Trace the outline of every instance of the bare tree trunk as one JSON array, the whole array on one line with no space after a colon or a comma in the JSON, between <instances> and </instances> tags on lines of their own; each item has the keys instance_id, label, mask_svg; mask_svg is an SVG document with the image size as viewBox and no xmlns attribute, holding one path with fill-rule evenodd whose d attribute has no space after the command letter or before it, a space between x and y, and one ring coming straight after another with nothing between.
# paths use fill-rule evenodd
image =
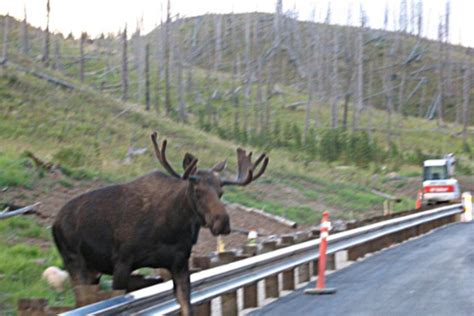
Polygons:
<instances>
[{"instance_id":1,"label":"bare tree trunk","mask_svg":"<svg viewBox=\"0 0 474 316\"><path fill-rule=\"evenodd\" d=\"M424 110L424 106L426 93L426 83L423 83L423 85L420 98L419 105L419 111L418 115L420 118L423 117Z\"/></svg>"},{"instance_id":2,"label":"bare tree trunk","mask_svg":"<svg viewBox=\"0 0 474 316\"><path fill-rule=\"evenodd\" d=\"M443 44L443 28L441 20L438 29L438 39L439 43L438 56L438 65L437 69L438 83L438 94L439 102L437 103L438 125L444 125L443 113L444 93L444 57L443 48L445 47Z\"/></svg>"},{"instance_id":3,"label":"bare tree trunk","mask_svg":"<svg viewBox=\"0 0 474 316\"><path fill-rule=\"evenodd\" d=\"M84 64L85 60L84 53L84 47L87 35L83 32L82 34L81 32L80 43L80 48L79 67L79 72L80 82L83 83L84 81Z\"/></svg>"},{"instance_id":4,"label":"bare tree trunk","mask_svg":"<svg viewBox=\"0 0 474 316\"><path fill-rule=\"evenodd\" d=\"M391 65L389 61L394 60L394 56L395 49L393 46L396 46L396 42L391 45L393 47L388 46L383 55L383 71L382 78L384 90L384 95L386 100L385 104L387 113L387 140L389 145L393 144L392 133L392 124L393 102L393 82L394 78L393 71L393 65Z\"/></svg>"},{"instance_id":5,"label":"bare tree trunk","mask_svg":"<svg viewBox=\"0 0 474 316\"><path fill-rule=\"evenodd\" d=\"M469 122L469 113L468 109L470 100L470 94L472 90L471 77L471 68L472 66L467 62L466 62L463 79L463 107L462 111L463 123L463 133L462 131L463 138L463 142L466 146L467 142L467 130Z\"/></svg>"},{"instance_id":6,"label":"bare tree trunk","mask_svg":"<svg viewBox=\"0 0 474 316\"><path fill-rule=\"evenodd\" d=\"M61 53L60 42L58 38L55 42L55 58L54 69L60 72L62 72L64 71L62 62Z\"/></svg>"},{"instance_id":7,"label":"bare tree trunk","mask_svg":"<svg viewBox=\"0 0 474 316\"><path fill-rule=\"evenodd\" d=\"M219 71L221 66L222 60L222 16L221 14L217 14L215 18L215 58L214 71ZM217 77L220 78L220 76Z\"/></svg>"},{"instance_id":8,"label":"bare tree trunk","mask_svg":"<svg viewBox=\"0 0 474 316\"><path fill-rule=\"evenodd\" d=\"M339 91L339 83L338 66L339 42L337 30L334 28L333 33L334 31L333 42L333 62L331 92L331 128L338 128L338 113Z\"/></svg>"},{"instance_id":9,"label":"bare tree trunk","mask_svg":"<svg viewBox=\"0 0 474 316\"><path fill-rule=\"evenodd\" d=\"M122 100L124 101L128 100L128 56L127 51L128 47L127 42L127 28L126 25L122 35L122 71L121 75L122 83Z\"/></svg>"},{"instance_id":10,"label":"bare tree trunk","mask_svg":"<svg viewBox=\"0 0 474 316\"><path fill-rule=\"evenodd\" d=\"M245 34L245 48L244 52L245 56L244 55L246 69L245 72L245 91L244 95L245 97L243 116L243 128L245 133L249 132L248 131L248 120L250 103L251 87L251 82L252 76L251 71L250 50L251 44L250 33L251 35L250 28L251 28L250 23L250 17L249 13L246 17Z\"/></svg>"},{"instance_id":11,"label":"bare tree trunk","mask_svg":"<svg viewBox=\"0 0 474 316\"><path fill-rule=\"evenodd\" d=\"M363 49L363 37L364 25L362 25L358 31L357 48L356 58L357 72L357 76L356 97L355 95L356 101L356 105L352 122L352 130L355 131L359 126L360 114L363 108Z\"/></svg>"},{"instance_id":12,"label":"bare tree trunk","mask_svg":"<svg viewBox=\"0 0 474 316\"><path fill-rule=\"evenodd\" d=\"M373 91L373 72L374 72L372 63L369 63L368 72L368 88L367 93L368 95L366 101L366 105L365 109L367 112L367 132L371 140L373 139L372 130L372 114L373 108L371 102L372 95Z\"/></svg>"},{"instance_id":13,"label":"bare tree trunk","mask_svg":"<svg viewBox=\"0 0 474 316\"><path fill-rule=\"evenodd\" d=\"M145 47L145 98L146 110L149 111L150 109L150 66L149 62L150 52L150 46L148 42Z\"/></svg>"},{"instance_id":14,"label":"bare tree trunk","mask_svg":"<svg viewBox=\"0 0 474 316\"><path fill-rule=\"evenodd\" d=\"M254 130L256 134L262 126L261 113L262 102L263 98L262 93L262 61L259 55L259 44L258 29L259 27L258 18L255 18L254 21L253 38L252 42L254 50L254 58L256 65L256 73L255 71L257 84L256 91L256 99L254 103Z\"/></svg>"},{"instance_id":15,"label":"bare tree trunk","mask_svg":"<svg viewBox=\"0 0 474 316\"><path fill-rule=\"evenodd\" d=\"M270 132L270 123L271 117L270 119L271 114L270 111L270 100L272 96L273 86L273 64L272 59L270 59L267 65L267 82L266 97L264 101L264 128L266 132Z\"/></svg>"},{"instance_id":16,"label":"bare tree trunk","mask_svg":"<svg viewBox=\"0 0 474 316\"><path fill-rule=\"evenodd\" d=\"M137 81L137 88L136 93L137 103L141 103L142 101L144 81L141 79L144 78L144 71L143 58L145 55L143 49L141 33L141 29L143 21L137 23L137 28L131 40L133 48L134 54L134 63Z\"/></svg>"},{"instance_id":17,"label":"bare tree trunk","mask_svg":"<svg viewBox=\"0 0 474 316\"><path fill-rule=\"evenodd\" d=\"M162 60L162 46L163 21L161 20L159 29L158 29L157 33L157 37L156 41L157 45L156 50L156 77L157 75L156 83L156 88L155 109L158 114L160 112L161 98L161 82Z\"/></svg>"},{"instance_id":18,"label":"bare tree trunk","mask_svg":"<svg viewBox=\"0 0 474 316\"><path fill-rule=\"evenodd\" d=\"M166 114L169 115L172 109L171 102L171 95L170 88L171 90L170 81L170 44L171 38L170 40L171 17L170 0L168 0L167 5L167 18L165 26L165 106Z\"/></svg>"},{"instance_id":19,"label":"bare tree trunk","mask_svg":"<svg viewBox=\"0 0 474 316\"><path fill-rule=\"evenodd\" d=\"M308 54L307 61L307 65L308 69L307 74L307 88L308 98L305 107L305 123L304 127L303 140L304 144L306 144L308 139L308 135L310 126L310 118L313 99L314 85L313 87L314 73L314 65L313 58L312 54ZM314 49L314 42L309 50L312 52Z\"/></svg>"},{"instance_id":20,"label":"bare tree trunk","mask_svg":"<svg viewBox=\"0 0 474 316\"><path fill-rule=\"evenodd\" d=\"M186 110L184 85L183 74L183 69L182 46L179 40L175 45L175 52L174 56L176 56L177 68L176 66L177 76L178 96L178 100L179 104L178 107L178 111L180 118L181 122L187 122L187 115Z\"/></svg>"},{"instance_id":21,"label":"bare tree trunk","mask_svg":"<svg viewBox=\"0 0 474 316\"><path fill-rule=\"evenodd\" d=\"M50 13L50 0L47 0L47 23L45 31L44 51L43 54L42 60L46 67L47 66L49 65L50 39L49 27Z\"/></svg>"},{"instance_id":22,"label":"bare tree trunk","mask_svg":"<svg viewBox=\"0 0 474 316\"><path fill-rule=\"evenodd\" d=\"M239 93L238 93L236 85L238 77L238 64L240 63L239 56L238 54L235 60L234 59L232 74L232 102L234 106L234 126L235 128L240 127L240 117L239 98Z\"/></svg>"},{"instance_id":23,"label":"bare tree trunk","mask_svg":"<svg viewBox=\"0 0 474 316\"><path fill-rule=\"evenodd\" d=\"M3 40L3 45L2 56L2 60L0 60L0 64L5 63L8 59L8 50L9 42L8 38L9 28L9 16L8 14L4 17L4 21Z\"/></svg>"},{"instance_id":24,"label":"bare tree trunk","mask_svg":"<svg viewBox=\"0 0 474 316\"><path fill-rule=\"evenodd\" d=\"M22 40L22 53L26 55L28 55L29 51L29 46L28 27L27 17L26 6L24 9L24 18L22 24L22 30L21 34Z\"/></svg>"}]
</instances>

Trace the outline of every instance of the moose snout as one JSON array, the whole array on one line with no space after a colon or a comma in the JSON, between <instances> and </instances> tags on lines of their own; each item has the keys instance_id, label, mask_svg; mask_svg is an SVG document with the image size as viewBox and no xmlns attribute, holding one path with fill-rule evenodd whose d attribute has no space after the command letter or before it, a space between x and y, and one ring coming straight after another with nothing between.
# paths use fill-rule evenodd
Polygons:
<instances>
[{"instance_id":1,"label":"moose snout","mask_svg":"<svg viewBox=\"0 0 474 316\"><path fill-rule=\"evenodd\" d=\"M214 216L211 228L211 232L214 236L221 235L227 235L231 232L230 221L229 216L226 214L220 214L215 216Z\"/></svg>"}]
</instances>

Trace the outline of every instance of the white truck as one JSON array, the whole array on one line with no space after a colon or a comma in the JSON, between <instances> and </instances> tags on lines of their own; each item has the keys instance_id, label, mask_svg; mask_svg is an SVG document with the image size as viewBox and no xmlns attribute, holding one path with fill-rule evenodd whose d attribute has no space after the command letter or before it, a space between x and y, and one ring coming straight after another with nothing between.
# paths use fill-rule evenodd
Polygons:
<instances>
[{"instance_id":1,"label":"white truck","mask_svg":"<svg viewBox=\"0 0 474 316\"><path fill-rule=\"evenodd\" d=\"M424 169L423 176L423 201L428 204L439 202L446 202L458 200L460 199L461 195L460 187L458 182L454 177L455 165L456 161L453 154L448 154L442 159L425 160L423 165Z\"/></svg>"}]
</instances>

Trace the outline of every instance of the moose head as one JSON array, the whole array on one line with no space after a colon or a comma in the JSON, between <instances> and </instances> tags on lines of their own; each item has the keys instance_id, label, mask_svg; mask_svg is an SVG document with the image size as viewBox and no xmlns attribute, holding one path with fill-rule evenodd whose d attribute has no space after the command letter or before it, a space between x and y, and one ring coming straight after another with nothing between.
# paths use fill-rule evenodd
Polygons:
<instances>
[{"instance_id":1,"label":"moose head","mask_svg":"<svg viewBox=\"0 0 474 316\"><path fill-rule=\"evenodd\" d=\"M256 161L252 164L252 151L248 154L241 148L237 148L237 173L234 179L226 179L220 176L227 164L227 160L218 163L210 169L198 169L197 166L198 159L190 153L186 153L183 160L183 166L184 172L182 175L174 170L166 158L167 139L163 140L160 149L157 142L157 134L155 131L151 136L155 152L157 158L169 175L189 183L187 196L191 205L201 220L203 226L209 228L213 235L229 234L231 230L230 226L229 217L225 209L225 206L220 199L223 194L223 187L227 185L232 185L245 186L262 176L266 169L269 159L265 154L261 154Z\"/></svg>"}]
</instances>

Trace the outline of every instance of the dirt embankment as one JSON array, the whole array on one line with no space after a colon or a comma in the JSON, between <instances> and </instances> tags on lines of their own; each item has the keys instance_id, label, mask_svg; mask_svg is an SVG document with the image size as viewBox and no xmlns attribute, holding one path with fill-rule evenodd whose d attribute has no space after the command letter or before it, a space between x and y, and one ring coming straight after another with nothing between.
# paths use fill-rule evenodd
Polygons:
<instances>
[{"instance_id":1,"label":"dirt embankment","mask_svg":"<svg viewBox=\"0 0 474 316\"><path fill-rule=\"evenodd\" d=\"M96 181L68 181L67 183L61 178L52 177L42 179L35 185L34 189L18 188L8 188L0 193L0 204L9 203L21 206L28 205L37 202L41 202L36 217L40 223L46 226L50 226L53 222L56 215L64 204L74 197L85 192L99 188L106 185L104 182ZM267 217L244 209L235 205L228 205L227 210L231 219L231 226L233 231L230 235L221 237L227 250L239 248L246 242L247 236L247 232L253 229L257 230L259 236L279 235L294 232L298 230ZM193 249L193 255L201 256L217 250L217 238L212 235L208 229L202 229L199 238L198 242Z\"/></svg>"}]
</instances>

